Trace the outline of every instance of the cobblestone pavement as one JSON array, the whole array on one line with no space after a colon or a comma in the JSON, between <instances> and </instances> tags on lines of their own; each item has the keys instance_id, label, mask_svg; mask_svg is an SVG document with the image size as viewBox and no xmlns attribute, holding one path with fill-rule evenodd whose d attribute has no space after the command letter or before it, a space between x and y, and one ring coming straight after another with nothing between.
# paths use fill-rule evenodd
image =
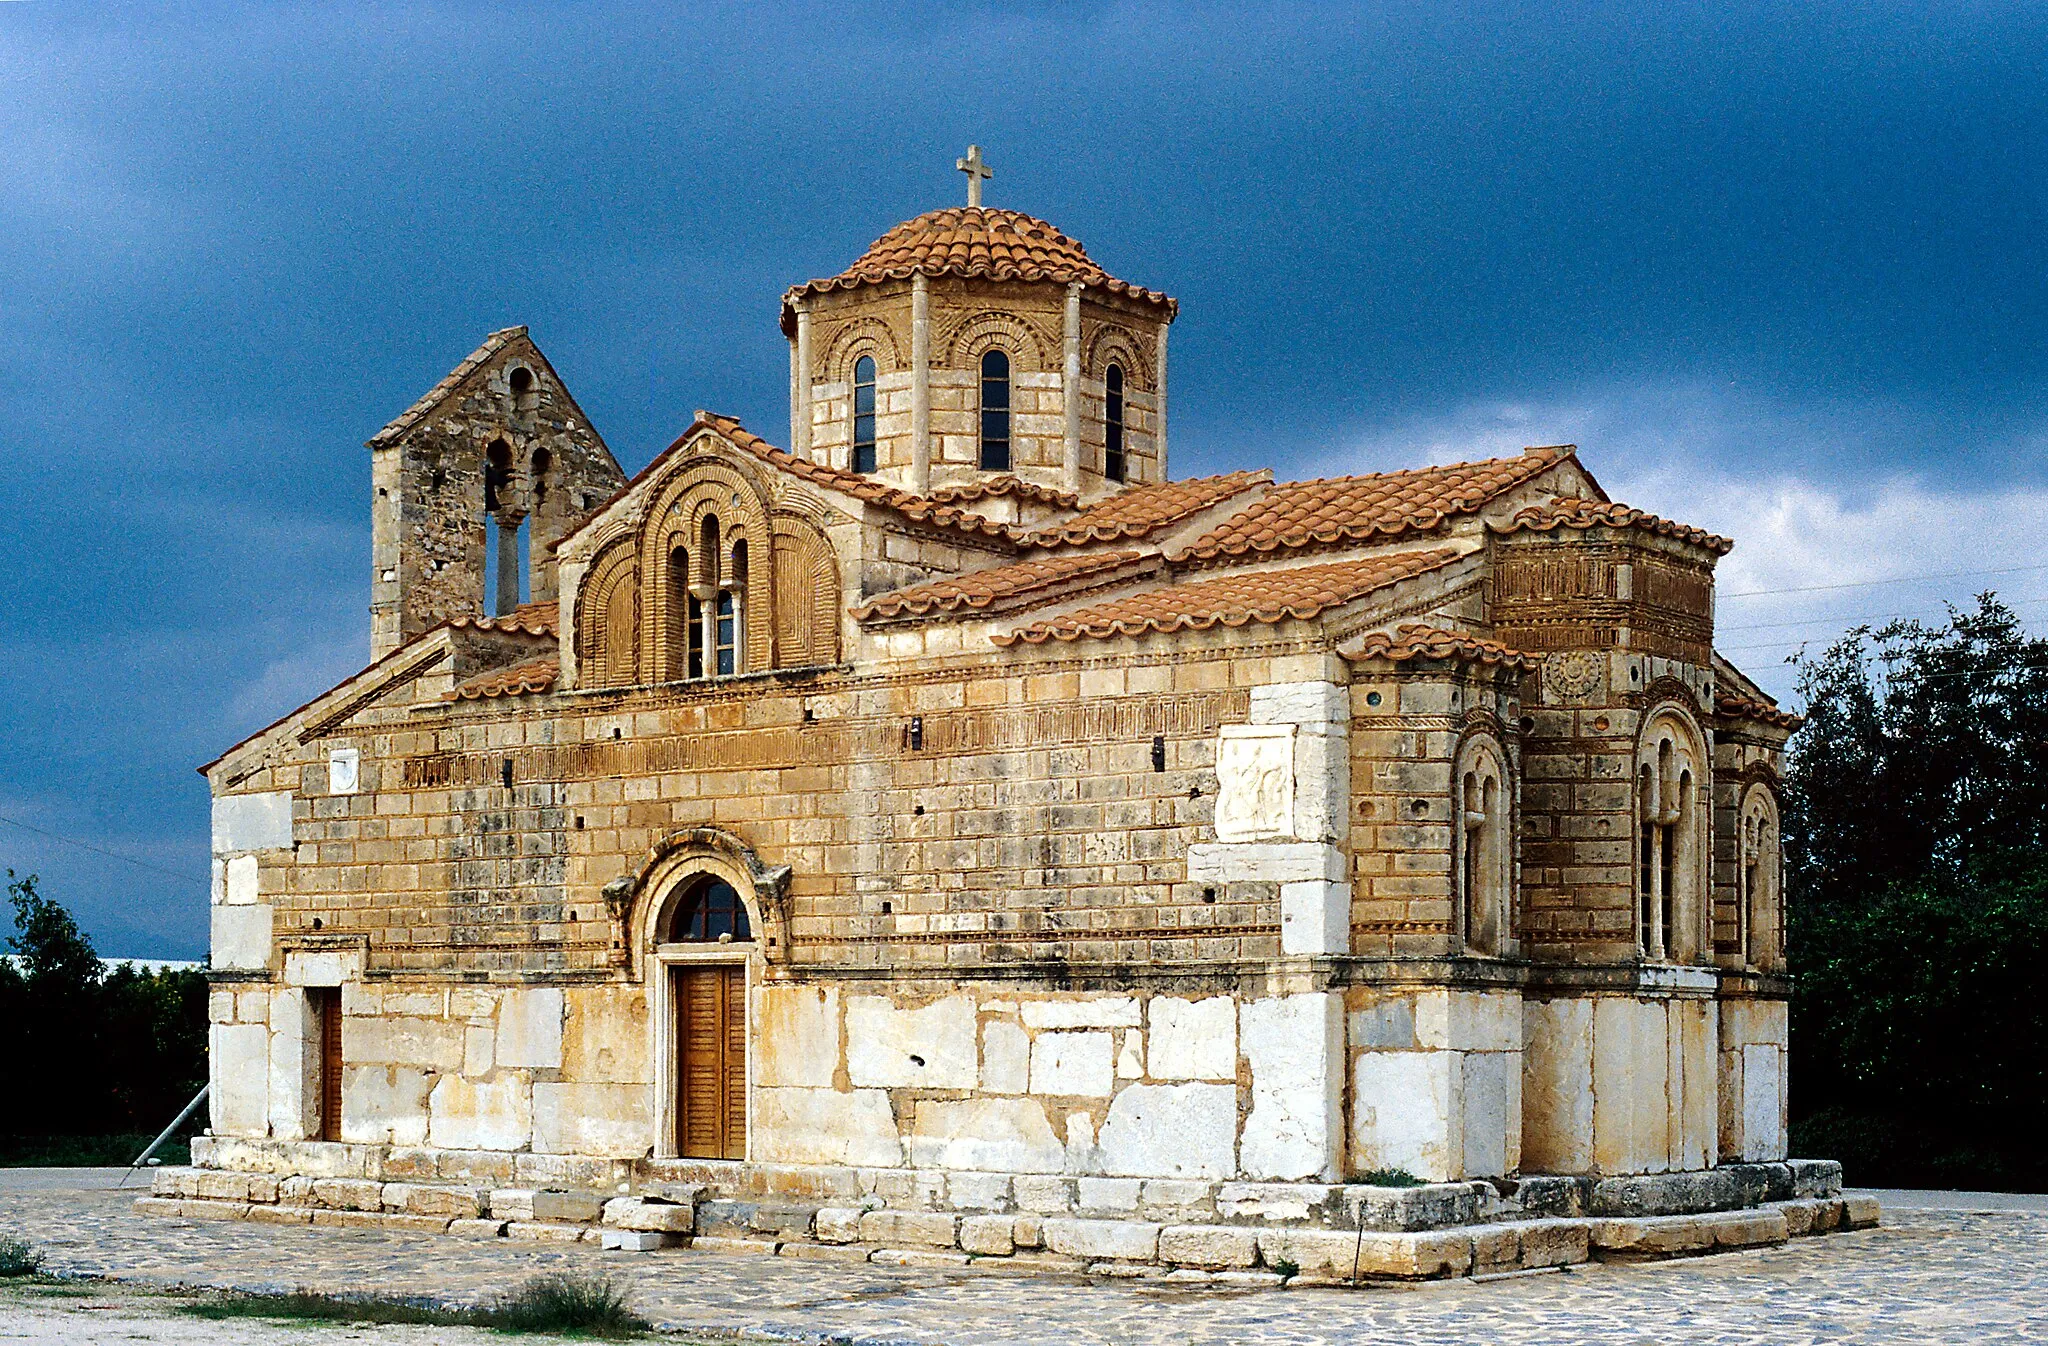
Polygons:
<instances>
[{"instance_id":1,"label":"cobblestone pavement","mask_svg":"<svg viewBox=\"0 0 2048 1346\"><path fill-rule=\"evenodd\" d=\"M1113 1346L1413 1342L1444 1346L1671 1343L2014 1342L2048 1340L2048 1211L1887 1210L1885 1228L1795 1241L1781 1248L1664 1263L1594 1266L1527 1278L1361 1290L1225 1290L814 1262L679 1250L634 1255L377 1231L322 1230L137 1216L104 1177L47 1175L19 1181L0 1171L0 1230L31 1238L47 1250L51 1271L152 1285L389 1292L476 1303L542 1269L605 1269L629 1287L637 1306L665 1328L701 1334L868 1346Z\"/></svg>"}]
</instances>

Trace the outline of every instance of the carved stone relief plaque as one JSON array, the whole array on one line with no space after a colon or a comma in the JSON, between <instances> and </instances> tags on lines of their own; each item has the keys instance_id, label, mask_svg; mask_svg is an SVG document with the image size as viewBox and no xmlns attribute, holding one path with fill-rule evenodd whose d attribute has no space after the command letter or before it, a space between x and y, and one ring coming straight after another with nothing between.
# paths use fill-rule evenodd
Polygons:
<instances>
[{"instance_id":1,"label":"carved stone relief plaque","mask_svg":"<svg viewBox=\"0 0 2048 1346\"><path fill-rule=\"evenodd\" d=\"M1555 651L1544 660L1543 682L1554 698L1564 702L1581 702L1591 698L1602 688L1604 658L1595 652L1583 650Z\"/></svg>"},{"instance_id":2,"label":"carved stone relief plaque","mask_svg":"<svg viewBox=\"0 0 2048 1346\"><path fill-rule=\"evenodd\" d=\"M1294 836L1294 725L1223 725L1219 730L1217 761L1219 792L1215 812L1217 838L1228 843Z\"/></svg>"}]
</instances>

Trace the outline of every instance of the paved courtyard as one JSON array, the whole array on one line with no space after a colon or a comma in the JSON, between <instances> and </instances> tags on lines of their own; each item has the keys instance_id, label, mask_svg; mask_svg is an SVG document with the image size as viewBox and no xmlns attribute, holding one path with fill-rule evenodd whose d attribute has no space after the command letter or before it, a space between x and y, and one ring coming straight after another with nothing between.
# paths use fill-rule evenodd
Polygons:
<instances>
[{"instance_id":1,"label":"paved courtyard","mask_svg":"<svg viewBox=\"0 0 2048 1346\"><path fill-rule=\"evenodd\" d=\"M1361 1290L1236 1291L811 1262L679 1250L636 1255L374 1231L317 1230L137 1217L106 1171L0 1171L0 1231L30 1238L48 1251L50 1271L158 1288L374 1290L476 1303L544 1269L606 1269L628 1287L638 1307L665 1329L714 1337L886 1346L1123 1346L1127 1344L1430 1343L1435 1346L1601 1343L2005 1342L2048 1340L2048 1199L1888 1193L1885 1228L1794 1242L1782 1248L1667 1263L1590 1267L1518 1279ZM304 1329L166 1321L150 1297L113 1291L74 1297L14 1291L0 1298L0 1341L116 1340L259 1343L304 1339ZM436 1329L351 1329L347 1339L450 1342L491 1338Z\"/></svg>"}]
</instances>

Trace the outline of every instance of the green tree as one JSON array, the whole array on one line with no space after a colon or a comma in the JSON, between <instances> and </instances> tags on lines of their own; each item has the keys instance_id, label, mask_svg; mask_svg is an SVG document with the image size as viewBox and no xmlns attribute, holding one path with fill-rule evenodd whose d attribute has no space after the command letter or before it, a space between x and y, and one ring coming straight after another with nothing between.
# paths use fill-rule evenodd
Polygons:
<instances>
[{"instance_id":1,"label":"green tree","mask_svg":"<svg viewBox=\"0 0 2048 1346\"><path fill-rule=\"evenodd\" d=\"M1785 832L1794 999L1792 1018L1795 1147L1845 1158L1852 1182L2048 1187L2036 1139L2048 1117L2048 797L2048 641L2028 636L2011 610L1988 594L1938 627L1912 621L1856 630L1802 665L1800 687L1810 718L1792 742L1786 777Z\"/></svg>"}]
</instances>

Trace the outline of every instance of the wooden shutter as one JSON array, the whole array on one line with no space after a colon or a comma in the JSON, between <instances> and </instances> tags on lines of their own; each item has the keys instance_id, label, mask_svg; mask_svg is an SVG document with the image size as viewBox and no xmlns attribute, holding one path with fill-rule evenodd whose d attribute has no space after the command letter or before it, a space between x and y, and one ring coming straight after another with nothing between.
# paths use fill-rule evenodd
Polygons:
<instances>
[{"instance_id":1,"label":"wooden shutter","mask_svg":"<svg viewBox=\"0 0 2048 1346\"><path fill-rule=\"evenodd\" d=\"M308 992L315 1002L320 1042L319 1105L320 1111L318 1135L321 1140L338 1142L341 1138L342 1077L343 1071L341 997L339 988L319 988Z\"/></svg>"},{"instance_id":2,"label":"wooden shutter","mask_svg":"<svg viewBox=\"0 0 2048 1346\"><path fill-rule=\"evenodd\" d=\"M682 967L676 970L678 1065L678 1152L685 1157L741 1159L745 1157L745 1054L746 1050L745 971L741 966Z\"/></svg>"}]
</instances>

